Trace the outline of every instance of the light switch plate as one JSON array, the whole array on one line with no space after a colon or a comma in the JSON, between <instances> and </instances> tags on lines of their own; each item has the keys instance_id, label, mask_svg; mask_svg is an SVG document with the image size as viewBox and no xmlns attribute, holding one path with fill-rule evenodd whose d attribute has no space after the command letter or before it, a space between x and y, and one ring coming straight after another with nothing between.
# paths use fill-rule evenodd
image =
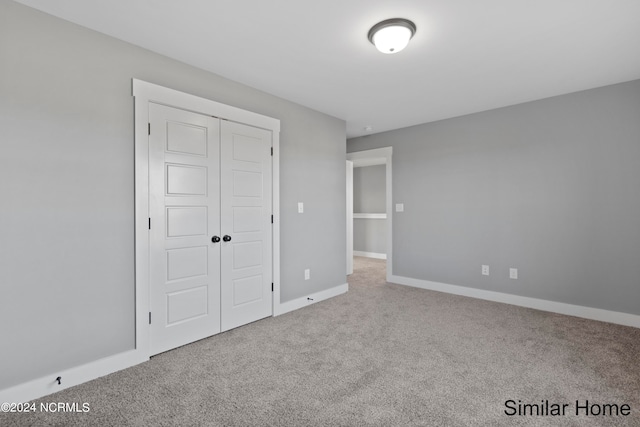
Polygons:
<instances>
[{"instance_id":1,"label":"light switch plate","mask_svg":"<svg viewBox=\"0 0 640 427\"><path fill-rule=\"evenodd\" d=\"M403 212L404 210L404 205L403 203L399 203L397 204L396 205L396 212Z\"/></svg>"},{"instance_id":2,"label":"light switch plate","mask_svg":"<svg viewBox=\"0 0 640 427\"><path fill-rule=\"evenodd\" d=\"M304 206L303 202L298 202L298 213L303 213L304 211Z\"/></svg>"}]
</instances>

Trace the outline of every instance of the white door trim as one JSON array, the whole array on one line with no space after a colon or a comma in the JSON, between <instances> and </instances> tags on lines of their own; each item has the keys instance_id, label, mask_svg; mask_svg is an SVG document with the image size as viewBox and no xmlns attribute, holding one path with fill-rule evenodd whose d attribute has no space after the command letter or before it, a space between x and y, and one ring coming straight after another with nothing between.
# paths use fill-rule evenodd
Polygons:
<instances>
[{"instance_id":1,"label":"white door trim","mask_svg":"<svg viewBox=\"0 0 640 427\"><path fill-rule=\"evenodd\" d=\"M280 248L279 205L279 140L280 124L279 120L200 97L136 79L132 79L132 93L134 97L135 127L135 251L136 258L135 265L135 314L136 324L135 351L146 360L150 354L149 337L149 293L150 289L149 260L149 164L148 138L149 102L152 102L266 129L272 132L273 155L272 164L272 211L274 216L272 245L273 263L273 280L274 284L273 301L274 315L280 312Z\"/></svg>"},{"instance_id":2,"label":"white door trim","mask_svg":"<svg viewBox=\"0 0 640 427\"><path fill-rule=\"evenodd\" d=\"M347 160L353 161L353 167L359 167L386 164L386 227L387 236L386 259L387 259L386 278L387 282L389 282L393 273L392 253L393 251L393 213L392 208L393 204L392 181L392 147L385 147L381 148L355 152L347 153Z\"/></svg>"},{"instance_id":3,"label":"white door trim","mask_svg":"<svg viewBox=\"0 0 640 427\"><path fill-rule=\"evenodd\" d=\"M346 164L346 208L347 206L346 219L347 223L346 230L347 235L346 239L347 249L347 275L353 274L353 258L354 254L353 245L353 228L354 226L353 221L354 217L353 208L353 162L347 159Z\"/></svg>"}]
</instances>

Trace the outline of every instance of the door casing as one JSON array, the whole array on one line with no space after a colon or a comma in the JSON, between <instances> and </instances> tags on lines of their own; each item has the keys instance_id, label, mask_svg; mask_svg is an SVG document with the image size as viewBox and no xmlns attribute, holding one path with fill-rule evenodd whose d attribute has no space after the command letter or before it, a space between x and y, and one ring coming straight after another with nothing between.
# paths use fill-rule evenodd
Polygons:
<instances>
[{"instance_id":1,"label":"door casing","mask_svg":"<svg viewBox=\"0 0 640 427\"><path fill-rule=\"evenodd\" d=\"M135 252L135 320L136 326L135 345L136 353L146 358L150 356L149 327L149 294L150 286L149 263L149 154L148 143L149 103L151 102L211 116L272 131L273 158L272 163L272 210L273 214L272 267L274 288L273 293L273 316L281 314L280 301L280 233L279 210L279 143L280 121L276 119L197 96L136 79L132 79L132 90L134 98L135 124Z\"/></svg>"}]
</instances>

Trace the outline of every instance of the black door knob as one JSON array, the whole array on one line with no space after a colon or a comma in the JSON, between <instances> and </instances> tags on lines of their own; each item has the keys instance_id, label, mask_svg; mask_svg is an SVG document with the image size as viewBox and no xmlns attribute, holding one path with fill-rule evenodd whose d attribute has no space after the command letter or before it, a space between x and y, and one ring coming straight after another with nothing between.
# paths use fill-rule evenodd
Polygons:
<instances>
[{"instance_id":1,"label":"black door knob","mask_svg":"<svg viewBox=\"0 0 640 427\"><path fill-rule=\"evenodd\" d=\"M213 236L211 240L212 240L213 243L217 243L220 242L220 237L218 236Z\"/></svg>"},{"instance_id":2,"label":"black door knob","mask_svg":"<svg viewBox=\"0 0 640 427\"><path fill-rule=\"evenodd\" d=\"M223 237L223 241L228 242L232 240L231 236L227 235L226 235L224 236Z\"/></svg>"}]
</instances>

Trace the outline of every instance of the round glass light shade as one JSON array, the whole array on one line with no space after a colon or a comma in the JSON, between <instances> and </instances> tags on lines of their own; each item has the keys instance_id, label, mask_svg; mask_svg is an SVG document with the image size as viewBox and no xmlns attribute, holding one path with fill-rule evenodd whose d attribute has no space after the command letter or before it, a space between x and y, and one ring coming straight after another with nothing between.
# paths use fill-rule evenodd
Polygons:
<instances>
[{"instance_id":1,"label":"round glass light shade","mask_svg":"<svg viewBox=\"0 0 640 427\"><path fill-rule=\"evenodd\" d=\"M375 25L369 32L369 39L381 53L390 54L396 53L404 49L416 31L415 25L410 21L398 18L383 21Z\"/></svg>"}]
</instances>

